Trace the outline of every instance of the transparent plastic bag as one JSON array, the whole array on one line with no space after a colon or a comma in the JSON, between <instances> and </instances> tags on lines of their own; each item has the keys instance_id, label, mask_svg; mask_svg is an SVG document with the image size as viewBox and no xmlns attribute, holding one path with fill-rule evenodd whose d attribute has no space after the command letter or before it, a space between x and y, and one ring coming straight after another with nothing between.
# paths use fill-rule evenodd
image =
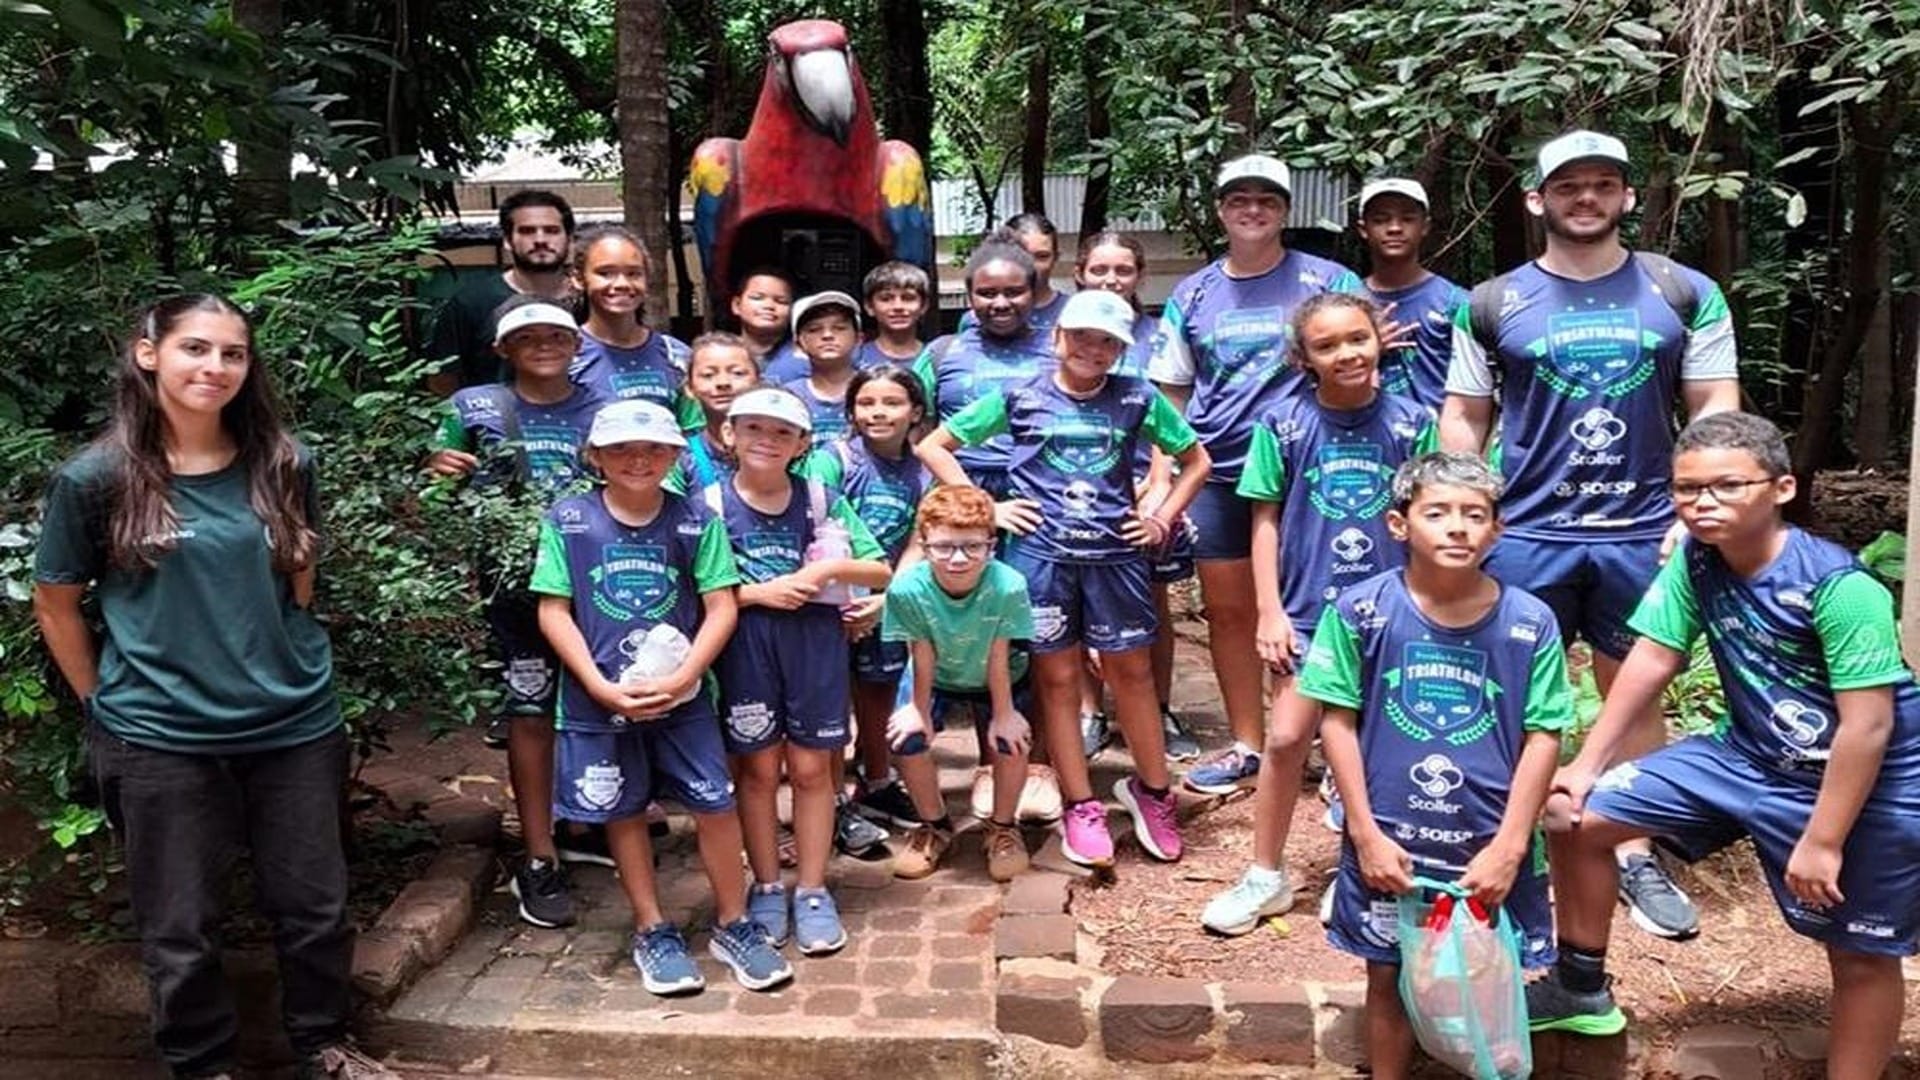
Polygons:
<instances>
[{"instance_id":1,"label":"transparent plastic bag","mask_svg":"<svg viewBox=\"0 0 1920 1080\"><path fill-rule=\"evenodd\" d=\"M1420 1045L1431 1057L1476 1080L1520 1080L1531 1075L1532 1061L1519 938L1503 908L1490 915L1457 885L1416 877L1414 890L1399 898L1400 995Z\"/></svg>"},{"instance_id":2,"label":"transparent plastic bag","mask_svg":"<svg viewBox=\"0 0 1920 1080\"><path fill-rule=\"evenodd\" d=\"M643 680L659 678L672 674L683 663L691 648L690 640L676 627L662 623L642 632L636 629L628 634L621 644L621 650L628 659L617 681L629 685ZM697 679L693 686L672 704L676 706L692 699L700 690L702 684Z\"/></svg>"}]
</instances>

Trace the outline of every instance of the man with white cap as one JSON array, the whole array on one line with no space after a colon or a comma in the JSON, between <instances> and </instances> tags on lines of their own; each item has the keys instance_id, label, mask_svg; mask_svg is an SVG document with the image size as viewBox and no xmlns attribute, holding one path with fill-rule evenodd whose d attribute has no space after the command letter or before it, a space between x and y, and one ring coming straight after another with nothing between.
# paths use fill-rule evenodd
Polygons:
<instances>
[{"instance_id":1,"label":"man with white cap","mask_svg":"<svg viewBox=\"0 0 1920 1080\"><path fill-rule=\"evenodd\" d=\"M1477 287L1457 315L1440 432L1445 449L1480 452L1489 445L1499 388L1501 463L1507 483L1504 536L1485 564L1490 575L1534 593L1555 609L1564 639L1584 638L1591 646L1597 685L1605 694L1635 638L1626 620L1681 533L1665 483L1672 454L1676 397L1690 419L1740 406L1735 340L1728 305L1713 280L1657 254L1630 251L1619 240L1620 221L1635 205L1626 147L1619 139L1589 130L1553 138L1538 150L1538 187L1526 195L1527 209L1545 225L1546 249L1542 257ZM1644 840L1621 848L1621 892L1637 925L1662 937L1687 938L1699 930L1692 901L1667 877ZM1656 705L1640 720L1631 754L1637 757L1665 744L1664 720Z\"/></svg>"},{"instance_id":2,"label":"man with white cap","mask_svg":"<svg viewBox=\"0 0 1920 1080\"><path fill-rule=\"evenodd\" d=\"M1392 316L1399 329L1399 345L1382 353L1379 372L1382 390L1417 401L1437 413L1445 396L1445 376L1452 352L1452 313L1465 300L1465 290L1421 264L1422 249L1430 227L1428 193L1416 179L1386 176L1365 183L1358 200L1356 230L1369 249L1370 271L1365 281L1367 294Z\"/></svg>"},{"instance_id":3,"label":"man with white cap","mask_svg":"<svg viewBox=\"0 0 1920 1080\"><path fill-rule=\"evenodd\" d=\"M1256 779L1263 742L1262 667L1253 642L1257 620L1251 563L1251 505L1235 493L1256 422L1274 403L1299 390L1303 377L1287 360L1288 321L1296 305L1324 291L1362 292L1358 275L1338 263L1284 247L1282 234L1290 208L1292 182L1289 168L1277 158L1256 152L1223 164L1215 184L1216 212L1226 235L1228 254L1177 284L1166 305L1148 375L1186 415L1212 458L1212 472L1188 512L1196 531L1194 550L1209 623L1209 649L1234 742L1229 748L1196 765L1184 778L1188 788L1222 794Z\"/></svg>"}]
</instances>

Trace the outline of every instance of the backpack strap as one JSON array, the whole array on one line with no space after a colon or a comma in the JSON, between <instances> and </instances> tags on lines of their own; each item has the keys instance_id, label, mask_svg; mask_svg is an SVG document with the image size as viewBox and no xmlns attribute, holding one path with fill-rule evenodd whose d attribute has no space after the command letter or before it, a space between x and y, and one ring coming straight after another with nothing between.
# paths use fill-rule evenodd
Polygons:
<instances>
[{"instance_id":1,"label":"backpack strap","mask_svg":"<svg viewBox=\"0 0 1920 1080\"><path fill-rule=\"evenodd\" d=\"M693 484L704 489L714 484L719 478L719 472L703 433L697 433L689 440L688 453L693 465Z\"/></svg>"},{"instance_id":2,"label":"backpack strap","mask_svg":"<svg viewBox=\"0 0 1920 1080\"><path fill-rule=\"evenodd\" d=\"M1694 285L1678 263L1663 254L1636 250L1631 256L1645 277L1650 281L1679 318L1686 333L1690 334L1700 301Z\"/></svg>"},{"instance_id":3,"label":"backpack strap","mask_svg":"<svg viewBox=\"0 0 1920 1080\"><path fill-rule=\"evenodd\" d=\"M853 470L854 466L851 449L846 438L833 440L831 444L840 463L842 470L842 486L844 486L847 478Z\"/></svg>"},{"instance_id":4,"label":"backpack strap","mask_svg":"<svg viewBox=\"0 0 1920 1080\"><path fill-rule=\"evenodd\" d=\"M706 483L702 488L702 498L706 505L715 516L724 520L724 510L723 495L719 482Z\"/></svg>"},{"instance_id":5,"label":"backpack strap","mask_svg":"<svg viewBox=\"0 0 1920 1080\"><path fill-rule=\"evenodd\" d=\"M507 452L512 463L511 480L517 486L524 486L531 478L528 456L525 451L523 433L518 412L518 399L511 386L505 383L495 383L487 387L490 398L501 420L502 428L508 444Z\"/></svg>"},{"instance_id":6,"label":"backpack strap","mask_svg":"<svg viewBox=\"0 0 1920 1080\"><path fill-rule=\"evenodd\" d=\"M1498 275L1475 286L1469 296L1469 324L1473 339L1481 345L1490 358L1497 354L1499 321L1506 288L1511 277L1511 273Z\"/></svg>"}]
</instances>

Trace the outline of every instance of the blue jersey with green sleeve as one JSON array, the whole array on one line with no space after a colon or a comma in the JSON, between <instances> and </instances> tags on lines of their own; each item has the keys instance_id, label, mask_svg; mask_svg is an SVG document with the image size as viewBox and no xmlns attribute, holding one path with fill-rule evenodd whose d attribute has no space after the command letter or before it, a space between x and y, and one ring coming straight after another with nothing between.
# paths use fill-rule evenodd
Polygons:
<instances>
[{"instance_id":1,"label":"blue jersey with green sleeve","mask_svg":"<svg viewBox=\"0 0 1920 1080\"><path fill-rule=\"evenodd\" d=\"M766 514L753 507L739 495L733 478L711 486L703 495L710 508L717 502L734 550L743 584L760 584L797 571L804 565L806 550L814 541L816 525L811 485L819 485L819 481L788 474L791 491L787 506L780 513ZM821 499L826 514L847 528L853 558L881 560L885 555L870 531L836 489L826 488Z\"/></svg>"},{"instance_id":2,"label":"blue jersey with green sleeve","mask_svg":"<svg viewBox=\"0 0 1920 1080\"><path fill-rule=\"evenodd\" d=\"M1045 338L1028 335L1009 340L986 336L976 327L970 327L931 343L914 365L928 399L934 420L944 424L981 397L1012 384L1053 370L1056 362ZM1004 436L978 446L963 448L957 456L969 473L978 470L1004 472L1008 466L1012 445Z\"/></svg>"},{"instance_id":3,"label":"blue jersey with green sleeve","mask_svg":"<svg viewBox=\"0 0 1920 1080\"><path fill-rule=\"evenodd\" d=\"M491 384L460 389L450 399L449 412L435 439L434 447L460 450L503 463L514 448L509 445L509 421L501 409L502 390L509 396L520 434L520 450L526 457L528 479L534 488L558 495L583 482L586 475L581 453L594 416L606 401L590 387L577 385L565 399L549 403L532 402L514 391L511 384ZM512 471L488 462L472 475L472 483L479 487L504 482Z\"/></svg>"},{"instance_id":4,"label":"blue jersey with green sleeve","mask_svg":"<svg viewBox=\"0 0 1920 1080\"><path fill-rule=\"evenodd\" d=\"M814 391L809 378L804 377L786 384L783 388L795 394L807 406L812 423L811 436L811 447L817 449L845 435L849 429L849 420L844 395L838 398L822 397Z\"/></svg>"},{"instance_id":5,"label":"blue jersey with green sleeve","mask_svg":"<svg viewBox=\"0 0 1920 1080\"><path fill-rule=\"evenodd\" d=\"M1348 588L1322 614L1296 686L1303 696L1355 712L1367 793L1378 825L1421 865L1458 871L1498 833L1526 736L1533 731L1560 732L1572 722L1572 702L1556 620L1548 606L1523 590L1505 586L1487 614L1469 627L1447 627L1429 620L1408 592L1403 572L1395 569Z\"/></svg>"},{"instance_id":6,"label":"blue jersey with green sleeve","mask_svg":"<svg viewBox=\"0 0 1920 1080\"><path fill-rule=\"evenodd\" d=\"M1059 386L1050 372L982 397L947 424L950 431L964 443L978 443L1005 432L1013 443L1008 472L1014 495L1040 503L1042 523L1035 532L1014 542L1042 559L1071 562L1107 562L1136 557L1140 551L1123 538L1119 527L1134 511L1132 467L1135 442L1145 439L1170 454L1180 454L1196 443L1196 434L1152 384L1136 377L1108 376L1092 394L1074 396Z\"/></svg>"},{"instance_id":7,"label":"blue jersey with green sleeve","mask_svg":"<svg viewBox=\"0 0 1920 1080\"><path fill-rule=\"evenodd\" d=\"M723 523L698 501L667 493L658 512L645 525L625 525L607 510L602 492L594 491L559 500L542 520L530 590L537 594L570 598L572 616L602 677L618 682L651 627L669 624L691 641L698 633L704 614L703 593L737 585L739 578ZM624 719L611 716L571 674L564 674L556 725L564 730L608 731L627 726Z\"/></svg>"},{"instance_id":8,"label":"blue jersey with green sleeve","mask_svg":"<svg viewBox=\"0 0 1920 1080\"><path fill-rule=\"evenodd\" d=\"M1382 393L1361 409L1343 410L1326 407L1311 393L1302 393L1275 406L1257 427L1237 492L1256 501L1281 503L1280 579L1282 604L1297 633L1305 636L1319 619L1323 607L1350 585L1405 564L1404 546L1390 536L1384 516L1391 503L1392 477L1400 464L1435 444L1434 421L1428 409L1408 398Z\"/></svg>"},{"instance_id":9,"label":"blue jersey with green sleeve","mask_svg":"<svg viewBox=\"0 0 1920 1080\"><path fill-rule=\"evenodd\" d=\"M909 450L895 460L873 452L863 437L849 435L814 451L804 463L803 473L842 491L855 513L867 524L891 563L898 561L911 535L919 500L932 481L923 466Z\"/></svg>"},{"instance_id":10,"label":"blue jersey with green sleeve","mask_svg":"<svg viewBox=\"0 0 1920 1080\"><path fill-rule=\"evenodd\" d=\"M1303 385L1303 375L1288 361L1291 313L1309 297L1331 291L1363 294L1360 278L1340 263L1290 249L1280 262L1264 273L1242 279L1227 275L1224 258L1207 266L1177 284L1165 307L1148 375L1158 383L1192 387L1186 415L1212 457L1211 483L1237 483L1255 423L1262 414Z\"/></svg>"},{"instance_id":11,"label":"blue jersey with green sleeve","mask_svg":"<svg viewBox=\"0 0 1920 1080\"><path fill-rule=\"evenodd\" d=\"M1729 567L1716 548L1687 538L1661 571L1629 622L1635 632L1683 654L1704 633L1726 696L1727 715L1715 738L1792 782L1816 788L1822 780L1840 717L1835 692L1886 686L1893 694L1894 716L1873 798L1920 808L1920 694L1901 655L1890 595L1845 548L1790 527L1783 551L1757 573L1744 579Z\"/></svg>"}]
</instances>

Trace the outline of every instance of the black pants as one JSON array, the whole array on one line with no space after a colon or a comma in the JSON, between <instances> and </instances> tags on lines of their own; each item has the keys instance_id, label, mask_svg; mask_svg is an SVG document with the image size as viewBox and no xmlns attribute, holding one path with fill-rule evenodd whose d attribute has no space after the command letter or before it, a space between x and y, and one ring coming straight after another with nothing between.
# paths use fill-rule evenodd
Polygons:
<instances>
[{"instance_id":1,"label":"black pants","mask_svg":"<svg viewBox=\"0 0 1920 1080\"><path fill-rule=\"evenodd\" d=\"M349 756L348 740L343 729L295 747L254 753L219 755L176 753L131 744L95 726L90 736L90 757L109 819L120 832L149 987L154 1038L165 1063L180 1077L217 1072L232 1066L239 1027L232 994L221 969L218 933L233 864L242 847L251 852L259 907L273 927L287 1036L296 1054L304 1056L344 1039L349 1014L352 935L346 913L347 877L340 814Z\"/></svg>"}]
</instances>

